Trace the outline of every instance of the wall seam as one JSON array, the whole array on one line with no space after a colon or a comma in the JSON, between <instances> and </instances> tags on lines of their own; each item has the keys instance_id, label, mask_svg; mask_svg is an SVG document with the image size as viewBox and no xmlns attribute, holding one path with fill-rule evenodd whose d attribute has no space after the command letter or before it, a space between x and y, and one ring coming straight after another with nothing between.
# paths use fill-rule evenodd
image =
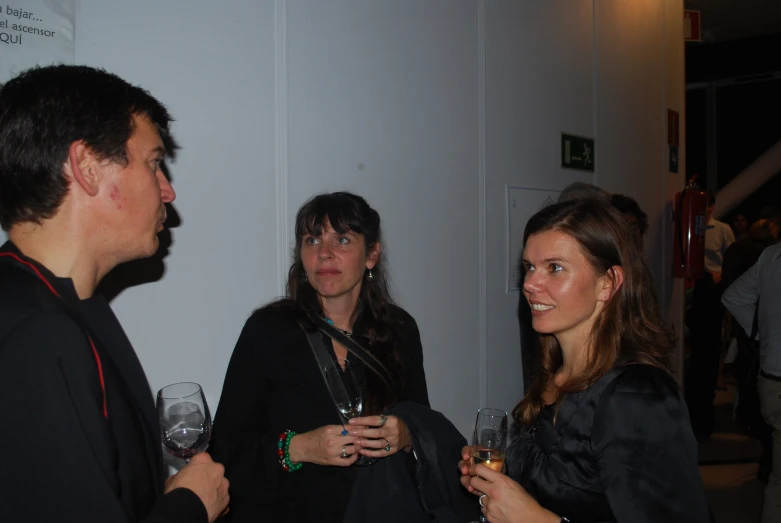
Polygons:
<instances>
[{"instance_id":1,"label":"wall seam","mask_svg":"<svg viewBox=\"0 0 781 523\"><path fill-rule=\"evenodd\" d=\"M478 284L479 294L479 387L480 407L485 406L487 401L487 367L488 363L487 344L487 252L486 179L486 129L485 54L485 18L486 0L479 0L477 8L478 36L478 141L479 156L478 189L479 207L479 280Z\"/></svg>"},{"instance_id":2,"label":"wall seam","mask_svg":"<svg viewBox=\"0 0 781 523\"><path fill-rule=\"evenodd\" d=\"M275 174L276 194L278 293L283 297L286 293L287 274L290 254L288 242L289 232L289 161L288 138L288 79L287 0L275 0L274 7L274 72L275 80L274 95L275 117Z\"/></svg>"}]
</instances>

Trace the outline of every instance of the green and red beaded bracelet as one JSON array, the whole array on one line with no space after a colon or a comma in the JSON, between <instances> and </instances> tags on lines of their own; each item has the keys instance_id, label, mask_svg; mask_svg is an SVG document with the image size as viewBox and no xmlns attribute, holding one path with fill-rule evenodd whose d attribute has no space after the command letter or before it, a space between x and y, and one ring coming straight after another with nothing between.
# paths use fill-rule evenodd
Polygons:
<instances>
[{"instance_id":1,"label":"green and red beaded bracelet","mask_svg":"<svg viewBox=\"0 0 781 523\"><path fill-rule=\"evenodd\" d=\"M279 462L282 468L286 472L293 472L298 470L302 467L303 463L292 464L290 460L289 449L290 442L297 433L294 431L289 429L279 435L277 454L279 458Z\"/></svg>"}]
</instances>

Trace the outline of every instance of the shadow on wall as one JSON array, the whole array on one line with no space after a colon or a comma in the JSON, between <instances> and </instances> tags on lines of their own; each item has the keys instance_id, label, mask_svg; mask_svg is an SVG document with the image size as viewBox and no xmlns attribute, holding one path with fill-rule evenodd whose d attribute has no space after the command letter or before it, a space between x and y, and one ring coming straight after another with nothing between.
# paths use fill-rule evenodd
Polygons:
<instances>
[{"instance_id":1,"label":"shadow on wall","mask_svg":"<svg viewBox=\"0 0 781 523\"><path fill-rule=\"evenodd\" d=\"M172 204L166 204L167 217L164 229L158 234L159 244L158 250L152 257L136 260L121 264L104 277L96 291L101 294L110 302L125 290L132 287L161 280L165 273L165 259L169 253L169 249L173 243L171 229L180 226L182 222L181 217ZM162 168L167 178L171 181L170 169L164 164Z\"/></svg>"}]
</instances>

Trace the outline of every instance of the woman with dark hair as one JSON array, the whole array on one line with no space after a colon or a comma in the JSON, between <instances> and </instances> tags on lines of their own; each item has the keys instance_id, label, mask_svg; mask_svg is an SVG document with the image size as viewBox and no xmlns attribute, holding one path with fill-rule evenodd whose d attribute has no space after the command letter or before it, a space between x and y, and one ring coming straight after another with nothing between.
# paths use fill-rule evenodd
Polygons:
<instances>
[{"instance_id":1,"label":"woman with dark hair","mask_svg":"<svg viewBox=\"0 0 781 523\"><path fill-rule=\"evenodd\" d=\"M506 476L483 465L470 465L471 448L462 449L462 484L477 495L490 522L679 522L695 523L711 521L697 467L697 447L678 386L668 370L668 354L673 342L663 323L644 255L617 211L596 201L582 200L555 204L542 209L529 220L524 235L523 262L526 270L523 292L531 307L533 327L539 336L542 349L539 366L529 391L514 411L514 436L507 453Z\"/></svg>"},{"instance_id":2,"label":"woman with dark hair","mask_svg":"<svg viewBox=\"0 0 781 523\"><path fill-rule=\"evenodd\" d=\"M353 466L360 456L378 459L409 451L412 443L407 427L398 417L386 414L387 409L403 399L429 406L419 331L413 318L392 302L388 292L382 249L379 214L362 198L346 192L318 195L301 206L295 223L295 252L287 283L288 297L259 309L248 319L232 355L215 419L212 455L225 466L231 485L231 516L233 521L295 521L342 522L358 468ZM315 353L316 344L328 360L343 368L349 364L363 392L363 417L352 420L356 424L344 425L331 397ZM347 348L355 341L370 355L362 359ZM324 322L337 334L333 339L317 328Z\"/></svg>"}]
</instances>

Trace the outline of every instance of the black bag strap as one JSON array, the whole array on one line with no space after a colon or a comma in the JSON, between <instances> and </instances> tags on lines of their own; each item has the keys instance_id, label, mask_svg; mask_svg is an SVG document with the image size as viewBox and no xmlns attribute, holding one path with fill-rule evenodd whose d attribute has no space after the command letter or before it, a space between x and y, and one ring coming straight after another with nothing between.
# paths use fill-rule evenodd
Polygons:
<instances>
[{"instance_id":1,"label":"black bag strap","mask_svg":"<svg viewBox=\"0 0 781 523\"><path fill-rule=\"evenodd\" d=\"M359 360L380 378L391 393L395 390L394 386L394 381L391 374L383 364L372 354L351 337L346 336L344 333L329 323L321 316L312 312L308 312L307 317L321 333L322 332L346 348L348 352Z\"/></svg>"},{"instance_id":2,"label":"black bag strap","mask_svg":"<svg viewBox=\"0 0 781 523\"><path fill-rule=\"evenodd\" d=\"M304 319L298 318L297 322L306 335L307 339L316 361L322 377L340 416L343 417L336 404L337 402L336 397L332 388L332 383L328 378L326 374L326 368L330 365L339 365L331 357L324 343L319 330L306 325ZM333 386L343 387L342 382L336 382Z\"/></svg>"}]
</instances>

